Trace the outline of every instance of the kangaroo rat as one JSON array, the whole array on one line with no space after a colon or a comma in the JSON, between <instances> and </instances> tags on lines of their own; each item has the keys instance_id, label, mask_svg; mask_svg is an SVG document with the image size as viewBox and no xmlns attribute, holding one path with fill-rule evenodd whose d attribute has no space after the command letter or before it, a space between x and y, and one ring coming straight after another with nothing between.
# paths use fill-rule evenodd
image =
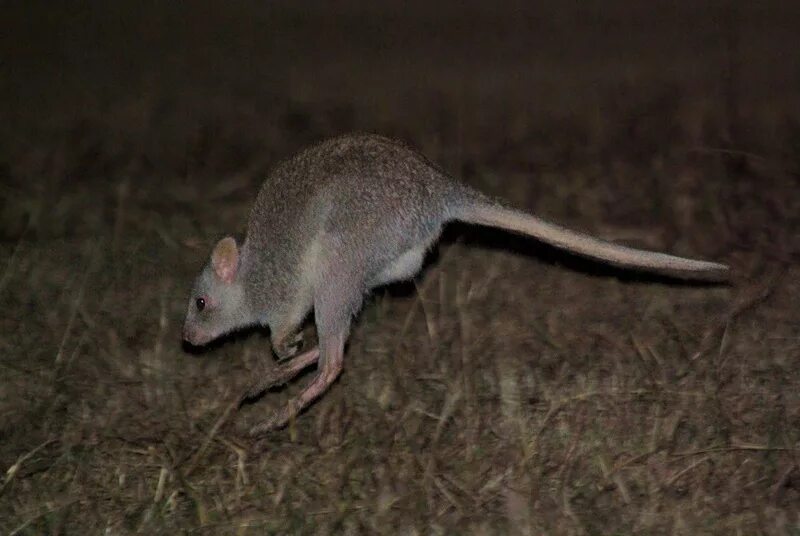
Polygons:
<instances>
[{"instance_id":1,"label":"kangaroo rat","mask_svg":"<svg viewBox=\"0 0 800 536\"><path fill-rule=\"evenodd\" d=\"M245 398L292 379L307 367L318 361L318 374L299 395L265 421L251 429L252 436L281 427L326 390L342 371L344 348L353 316L357 313L367 292L377 286L413 277L420 269L427 249L437 240L445 222L456 220L495 227L527 235L566 250L611 264L691 279L725 280L729 268L724 265L629 248L571 231L510 207L454 180L420 154L398 142L374 135L349 135L321 142L278 164L265 181L250 214L246 237L240 246L232 236L221 239L213 249L210 260L195 281L183 330L184 341L200 346L233 330L259 324L269 326L276 355L286 354L304 318L313 308L319 339L318 346L293 358L256 383Z\"/></svg>"}]
</instances>

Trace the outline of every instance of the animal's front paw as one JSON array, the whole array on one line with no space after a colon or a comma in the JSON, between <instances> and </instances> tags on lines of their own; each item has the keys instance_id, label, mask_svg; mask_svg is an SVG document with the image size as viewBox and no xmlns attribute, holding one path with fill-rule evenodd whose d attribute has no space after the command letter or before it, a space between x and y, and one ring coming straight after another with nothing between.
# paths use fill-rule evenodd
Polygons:
<instances>
[{"instance_id":1,"label":"animal's front paw","mask_svg":"<svg viewBox=\"0 0 800 536\"><path fill-rule=\"evenodd\" d=\"M272 342L273 350L279 361L285 361L297 355L303 346L304 338L303 333L298 333L293 336L280 340L275 340Z\"/></svg>"},{"instance_id":2,"label":"animal's front paw","mask_svg":"<svg viewBox=\"0 0 800 536\"><path fill-rule=\"evenodd\" d=\"M288 406L275 412L268 418L251 428L249 432L250 437L257 438L265 434L279 429L284 427L295 413L290 406Z\"/></svg>"},{"instance_id":3,"label":"animal's front paw","mask_svg":"<svg viewBox=\"0 0 800 536\"><path fill-rule=\"evenodd\" d=\"M279 367L274 367L269 370L263 372L260 379L252 384L244 393L240 398L240 402L242 402L256 398L264 392L271 388L282 384L286 382L286 376L283 370Z\"/></svg>"}]
</instances>

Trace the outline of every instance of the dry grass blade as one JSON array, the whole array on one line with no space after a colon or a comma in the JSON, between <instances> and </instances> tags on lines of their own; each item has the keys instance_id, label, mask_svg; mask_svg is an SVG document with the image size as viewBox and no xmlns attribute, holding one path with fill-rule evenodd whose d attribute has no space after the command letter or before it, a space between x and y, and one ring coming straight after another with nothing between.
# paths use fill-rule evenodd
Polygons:
<instances>
[{"instance_id":1,"label":"dry grass blade","mask_svg":"<svg viewBox=\"0 0 800 536\"><path fill-rule=\"evenodd\" d=\"M698 466L707 462L712 458L708 455L694 461L689 465L683 469L679 471L661 483L660 488L665 489L672 487L680 478L691 471Z\"/></svg>"},{"instance_id":2,"label":"dry grass blade","mask_svg":"<svg viewBox=\"0 0 800 536\"><path fill-rule=\"evenodd\" d=\"M12 530L8 532L8 536L15 536L22 533L33 523L43 517L51 515L59 511L64 509L77 502L77 499L69 499L71 500L64 501L57 504L51 503L45 505L39 512L28 518L24 522L17 526Z\"/></svg>"},{"instance_id":3,"label":"dry grass blade","mask_svg":"<svg viewBox=\"0 0 800 536\"><path fill-rule=\"evenodd\" d=\"M710 351L716 345L716 341L724 335L729 324L741 315L767 299L776 287L783 273L783 269L773 269L761 282L749 285L739 292L730 309L724 316L716 320L703 339L698 350L691 357L691 361L695 361Z\"/></svg>"},{"instance_id":4,"label":"dry grass blade","mask_svg":"<svg viewBox=\"0 0 800 536\"><path fill-rule=\"evenodd\" d=\"M86 287L91 271L92 266L94 263L94 257L98 250L96 246L91 256L91 260L88 266L84 269L80 284L77 293L73 299L67 323L64 330L55 359L55 364L59 365L63 359L63 355L64 349L69 339L74 323L83 300Z\"/></svg>"},{"instance_id":5,"label":"dry grass blade","mask_svg":"<svg viewBox=\"0 0 800 536\"><path fill-rule=\"evenodd\" d=\"M186 477L190 476L197 468L211 443L222 428L228 421L240 404L240 397L236 397L235 400L229 402L209 432L201 445L188 463L184 473Z\"/></svg>"},{"instance_id":6,"label":"dry grass blade","mask_svg":"<svg viewBox=\"0 0 800 536\"><path fill-rule=\"evenodd\" d=\"M6 470L6 476L2 486L0 488L0 497L5 491L18 473L24 463L35 455L40 451L49 445L55 442L55 439L51 438L43 442L18 458L17 461Z\"/></svg>"},{"instance_id":7,"label":"dry grass blade","mask_svg":"<svg viewBox=\"0 0 800 536\"><path fill-rule=\"evenodd\" d=\"M736 444L726 447L713 447L691 451L671 453L672 457L688 457L713 453L728 453L740 451L784 452L800 452L800 448L792 447L772 447L763 445Z\"/></svg>"},{"instance_id":8,"label":"dry grass blade","mask_svg":"<svg viewBox=\"0 0 800 536\"><path fill-rule=\"evenodd\" d=\"M449 508L453 508L461 514L463 511L463 507L453 493L449 491L445 485L439 477L434 477L433 482L436 487L445 499L446 499L448 504L443 506L438 512L436 516L442 516Z\"/></svg>"}]
</instances>

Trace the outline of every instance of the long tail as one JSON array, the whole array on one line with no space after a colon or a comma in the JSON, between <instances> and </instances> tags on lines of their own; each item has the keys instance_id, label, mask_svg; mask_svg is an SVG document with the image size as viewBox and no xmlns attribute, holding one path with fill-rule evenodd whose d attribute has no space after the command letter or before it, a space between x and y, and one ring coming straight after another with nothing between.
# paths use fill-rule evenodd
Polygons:
<instances>
[{"instance_id":1,"label":"long tail","mask_svg":"<svg viewBox=\"0 0 800 536\"><path fill-rule=\"evenodd\" d=\"M641 250L619 245L577 232L543 220L527 213L505 207L474 191L470 191L452 212L452 218L466 222L500 228L536 238L554 246L613 265L628 268L634 268L681 278L714 281L726 281L729 276L729 267L723 264L679 257L663 253Z\"/></svg>"}]
</instances>

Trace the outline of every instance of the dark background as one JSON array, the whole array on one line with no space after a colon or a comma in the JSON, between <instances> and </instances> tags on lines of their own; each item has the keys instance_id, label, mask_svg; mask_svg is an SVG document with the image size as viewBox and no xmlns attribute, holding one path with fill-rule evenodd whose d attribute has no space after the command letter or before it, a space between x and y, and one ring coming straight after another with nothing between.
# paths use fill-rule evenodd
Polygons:
<instances>
[{"instance_id":1,"label":"dark background","mask_svg":"<svg viewBox=\"0 0 800 536\"><path fill-rule=\"evenodd\" d=\"M359 533L784 534L799 527L800 317L798 311L800 232L800 6L790 2L408 2L392 4L361 2L32 2L0 3L0 468L8 471L0 491L0 529L18 534L67 533ZM191 281L218 237L241 230L261 180L274 162L317 140L358 129L401 138L465 181L549 219L630 245L730 263L734 271L732 286L691 285L613 270L502 233L460 226L450 229L415 282L379 291L366 303L350 339L344 374L327 395L288 428L254 444L241 431L298 389L309 376L233 414L228 404L271 361L268 338L257 331L195 356L180 348L180 330Z\"/></svg>"}]
</instances>

